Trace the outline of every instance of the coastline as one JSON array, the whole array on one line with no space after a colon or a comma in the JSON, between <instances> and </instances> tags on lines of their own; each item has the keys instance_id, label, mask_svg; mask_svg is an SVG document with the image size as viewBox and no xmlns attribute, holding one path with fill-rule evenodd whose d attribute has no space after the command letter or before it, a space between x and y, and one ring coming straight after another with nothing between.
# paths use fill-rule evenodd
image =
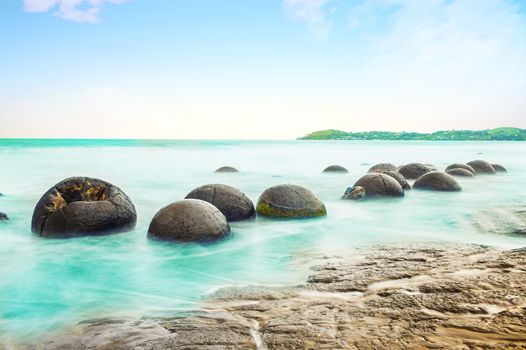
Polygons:
<instances>
[{"instance_id":1,"label":"coastline","mask_svg":"<svg viewBox=\"0 0 526 350\"><path fill-rule=\"evenodd\" d=\"M526 248L503 250L478 245L423 243L407 245L395 244L371 247L346 256L321 259L306 283L300 286L277 288L229 288L220 290L203 304L203 311L176 318L110 319L93 320L82 322L69 331L40 344L15 347L22 349L36 348L49 350L66 348L87 349L356 349L493 348L497 349L526 348Z\"/></svg>"}]
</instances>

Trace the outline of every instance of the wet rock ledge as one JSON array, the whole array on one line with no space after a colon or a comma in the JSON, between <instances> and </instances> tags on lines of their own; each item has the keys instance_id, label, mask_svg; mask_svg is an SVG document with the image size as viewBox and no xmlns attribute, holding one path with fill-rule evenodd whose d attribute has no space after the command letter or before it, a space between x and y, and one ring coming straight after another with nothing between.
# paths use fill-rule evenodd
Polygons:
<instances>
[{"instance_id":1,"label":"wet rock ledge","mask_svg":"<svg viewBox=\"0 0 526 350\"><path fill-rule=\"evenodd\" d=\"M109 319L83 322L73 330L37 347L43 349L242 349L526 349L526 249L502 251L480 246L426 244L408 247L396 246L375 247L364 251L355 251L348 257L329 259L316 268L306 284L291 288L246 288L221 290L202 307L204 311L181 318L124 320Z\"/></svg>"}]
</instances>

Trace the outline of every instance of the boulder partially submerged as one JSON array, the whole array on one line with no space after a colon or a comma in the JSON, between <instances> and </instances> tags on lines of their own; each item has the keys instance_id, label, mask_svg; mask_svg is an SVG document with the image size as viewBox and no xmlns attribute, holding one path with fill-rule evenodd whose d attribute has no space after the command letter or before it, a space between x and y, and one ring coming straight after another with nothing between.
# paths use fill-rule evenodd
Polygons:
<instances>
[{"instance_id":1,"label":"boulder partially submerged","mask_svg":"<svg viewBox=\"0 0 526 350\"><path fill-rule=\"evenodd\" d=\"M352 188L361 187L365 190L365 194L364 198L367 199L383 197L404 197L404 191L401 185L392 177L388 175L381 173L372 173L366 175L361 178L354 184Z\"/></svg>"},{"instance_id":2,"label":"boulder partially submerged","mask_svg":"<svg viewBox=\"0 0 526 350\"><path fill-rule=\"evenodd\" d=\"M8 215L5 213L0 211L0 221L8 221L9 219Z\"/></svg>"},{"instance_id":3,"label":"boulder partially submerged","mask_svg":"<svg viewBox=\"0 0 526 350\"><path fill-rule=\"evenodd\" d=\"M427 173L417 179L413 185L414 189L428 190L439 191L461 191L462 189L454 177L448 174L438 171L432 171L434 172Z\"/></svg>"},{"instance_id":4,"label":"boulder partially submerged","mask_svg":"<svg viewBox=\"0 0 526 350\"><path fill-rule=\"evenodd\" d=\"M99 235L129 230L135 226L137 217L135 208L129 197L118 187L100 179L85 177L71 177L60 182L47 191L41 198L34 209L32 220L32 231L44 237L55 237L60 238L91 235Z\"/></svg>"},{"instance_id":5,"label":"boulder partially submerged","mask_svg":"<svg viewBox=\"0 0 526 350\"><path fill-rule=\"evenodd\" d=\"M494 174L496 173L495 169L492 164L486 161L482 160L476 160L469 162L466 164L470 166L475 170L476 174Z\"/></svg>"},{"instance_id":6,"label":"boulder partially submerged","mask_svg":"<svg viewBox=\"0 0 526 350\"><path fill-rule=\"evenodd\" d=\"M230 232L230 227L224 215L213 205L205 201L196 199L185 199L173 203L160 209L153 218L148 229L148 236L154 239L167 241L188 242L208 242L217 240L226 237Z\"/></svg>"},{"instance_id":7,"label":"boulder partially submerged","mask_svg":"<svg viewBox=\"0 0 526 350\"><path fill-rule=\"evenodd\" d=\"M322 171L325 173L348 173L348 170L342 166L338 165L333 165L329 166Z\"/></svg>"},{"instance_id":8,"label":"boulder partially submerged","mask_svg":"<svg viewBox=\"0 0 526 350\"><path fill-rule=\"evenodd\" d=\"M239 171L239 170L233 167L229 166L223 166L215 170L216 173L238 173Z\"/></svg>"},{"instance_id":9,"label":"boulder partially submerged","mask_svg":"<svg viewBox=\"0 0 526 350\"><path fill-rule=\"evenodd\" d=\"M196 199L203 200L210 203L219 209L225 216L228 221L240 221L254 218L256 214L254 205L250 199L241 191L233 187L222 184L209 184L197 188L191 191L185 198L188 199Z\"/></svg>"},{"instance_id":10,"label":"boulder partially submerged","mask_svg":"<svg viewBox=\"0 0 526 350\"><path fill-rule=\"evenodd\" d=\"M259 215L270 217L283 218L307 218L325 216L327 213L325 206L318 197L308 189L297 185L287 184L281 184L269 188L264 191L259 198L256 210Z\"/></svg>"},{"instance_id":11,"label":"boulder partially submerged","mask_svg":"<svg viewBox=\"0 0 526 350\"><path fill-rule=\"evenodd\" d=\"M403 166L398 169L398 172L403 175L406 179L417 179L423 175L432 171L434 170L429 166L421 163L411 163Z\"/></svg>"},{"instance_id":12,"label":"boulder partially submerged","mask_svg":"<svg viewBox=\"0 0 526 350\"><path fill-rule=\"evenodd\" d=\"M384 174L390 176L396 180L402 187L404 190L409 189L411 189L411 186L407 181L404 176L397 171L377 170L375 172Z\"/></svg>"},{"instance_id":13,"label":"boulder partially submerged","mask_svg":"<svg viewBox=\"0 0 526 350\"><path fill-rule=\"evenodd\" d=\"M470 171L465 169L459 168L454 168L446 171L446 173L453 176L464 177L473 177L476 175Z\"/></svg>"},{"instance_id":14,"label":"boulder partially submerged","mask_svg":"<svg viewBox=\"0 0 526 350\"><path fill-rule=\"evenodd\" d=\"M376 172L393 171L397 171L398 169L398 167L393 164L389 163L380 163L371 167L368 171L368 173Z\"/></svg>"},{"instance_id":15,"label":"boulder partially submerged","mask_svg":"<svg viewBox=\"0 0 526 350\"><path fill-rule=\"evenodd\" d=\"M507 172L507 169L501 165L499 164L492 164L492 165L496 172L505 172L503 173Z\"/></svg>"},{"instance_id":16,"label":"boulder partially submerged","mask_svg":"<svg viewBox=\"0 0 526 350\"><path fill-rule=\"evenodd\" d=\"M476 174L476 172L470 165L459 163L454 163L445 168L445 170L446 174L449 170L456 169L462 169L466 170L470 172L474 175Z\"/></svg>"}]
</instances>

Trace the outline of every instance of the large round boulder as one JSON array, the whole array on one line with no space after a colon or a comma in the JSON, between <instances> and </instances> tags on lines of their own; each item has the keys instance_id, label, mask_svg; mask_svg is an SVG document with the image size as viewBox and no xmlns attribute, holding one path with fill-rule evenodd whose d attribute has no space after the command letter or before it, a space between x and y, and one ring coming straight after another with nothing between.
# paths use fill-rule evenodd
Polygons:
<instances>
[{"instance_id":1,"label":"large round boulder","mask_svg":"<svg viewBox=\"0 0 526 350\"><path fill-rule=\"evenodd\" d=\"M468 171L475 175L476 173L475 169L473 169L470 165L458 163L454 163L445 168L447 169L445 169L446 174L449 170L456 169L463 169Z\"/></svg>"},{"instance_id":2,"label":"large round boulder","mask_svg":"<svg viewBox=\"0 0 526 350\"><path fill-rule=\"evenodd\" d=\"M325 173L348 173L348 170L345 168L339 165L333 165L329 166L322 171Z\"/></svg>"},{"instance_id":3,"label":"large round boulder","mask_svg":"<svg viewBox=\"0 0 526 350\"><path fill-rule=\"evenodd\" d=\"M288 184L272 186L264 191L259 198L256 209L258 214L269 217L288 218L305 218L325 216L327 213L325 206L311 191L301 186Z\"/></svg>"},{"instance_id":4,"label":"large round boulder","mask_svg":"<svg viewBox=\"0 0 526 350\"><path fill-rule=\"evenodd\" d=\"M471 171L461 168L454 168L446 171L446 173L452 176L465 177L474 177L475 175Z\"/></svg>"},{"instance_id":5,"label":"large round boulder","mask_svg":"<svg viewBox=\"0 0 526 350\"><path fill-rule=\"evenodd\" d=\"M32 231L44 237L57 237L61 238L90 235L99 235L129 230L135 226L137 217L135 208L129 197L116 186L99 179L86 177L73 177L64 180L54 186L45 193L38 202L34 210L32 220Z\"/></svg>"},{"instance_id":6,"label":"large round boulder","mask_svg":"<svg viewBox=\"0 0 526 350\"><path fill-rule=\"evenodd\" d=\"M222 184L212 184L199 187L191 191L185 198L188 199L197 199L205 201L212 204L221 211L228 221L238 221L250 219L255 217L255 210L254 205L250 199L241 191L233 187Z\"/></svg>"},{"instance_id":7,"label":"large round boulder","mask_svg":"<svg viewBox=\"0 0 526 350\"><path fill-rule=\"evenodd\" d=\"M496 172L507 172L507 169L501 165L499 164L492 164L492 165Z\"/></svg>"},{"instance_id":8,"label":"large round boulder","mask_svg":"<svg viewBox=\"0 0 526 350\"><path fill-rule=\"evenodd\" d=\"M236 173L240 171L235 168L230 166L225 166L221 167L214 171L217 173Z\"/></svg>"},{"instance_id":9,"label":"large round boulder","mask_svg":"<svg viewBox=\"0 0 526 350\"><path fill-rule=\"evenodd\" d=\"M213 205L205 201L197 199L185 199L173 203L160 209L153 218L148 229L148 236L155 239L167 241L190 242L208 242L220 239L227 236L230 232L230 227L224 215Z\"/></svg>"},{"instance_id":10,"label":"large round boulder","mask_svg":"<svg viewBox=\"0 0 526 350\"><path fill-rule=\"evenodd\" d=\"M397 171L398 169L398 167L393 164L389 163L380 163L371 167L368 171L368 173L378 172L391 171Z\"/></svg>"},{"instance_id":11,"label":"large round boulder","mask_svg":"<svg viewBox=\"0 0 526 350\"><path fill-rule=\"evenodd\" d=\"M417 179L413 185L413 189L431 190L436 191L461 191L462 189L454 177L448 174L438 171L432 171L434 172L427 173Z\"/></svg>"},{"instance_id":12,"label":"large round boulder","mask_svg":"<svg viewBox=\"0 0 526 350\"><path fill-rule=\"evenodd\" d=\"M470 166L475 170L476 174L495 174L496 172L492 164L486 161L482 160L476 160L469 162L466 164Z\"/></svg>"},{"instance_id":13,"label":"large round boulder","mask_svg":"<svg viewBox=\"0 0 526 350\"><path fill-rule=\"evenodd\" d=\"M404 197L404 191L401 185L392 177L388 175L381 173L372 173L366 175L361 178L354 184L353 188L358 187L358 186L363 188L365 192L365 197L366 199L382 197Z\"/></svg>"},{"instance_id":14,"label":"large round boulder","mask_svg":"<svg viewBox=\"0 0 526 350\"><path fill-rule=\"evenodd\" d=\"M411 163L403 166L399 169L398 170L399 173L403 175L406 179L417 179L423 175L432 171L434 170L429 166L421 163Z\"/></svg>"},{"instance_id":15,"label":"large round boulder","mask_svg":"<svg viewBox=\"0 0 526 350\"><path fill-rule=\"evenodd\" d=\"M374 172L377 173L381 173L390 176L396 180L402 187L405 191L407 189L411 189L410 185L407 181L404 176L397 171L378 170Z\"/></svg>"}]
</instances>

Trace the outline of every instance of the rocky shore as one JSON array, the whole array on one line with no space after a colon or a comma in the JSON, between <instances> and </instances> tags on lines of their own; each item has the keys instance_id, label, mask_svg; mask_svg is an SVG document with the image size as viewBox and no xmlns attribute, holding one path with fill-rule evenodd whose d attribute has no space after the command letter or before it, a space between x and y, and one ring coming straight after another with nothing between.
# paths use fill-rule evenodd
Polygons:
<instances>
[{"instance_id":1,"label":"rocky shore","mask_svg":"<svg viewBox=\"0 0 526 350\"><path fill-rule=\"evenodd\" d=\"M285 288L256 288L222 289L203 305L201 311L176 318L104 319L83 322L66 333L35 346L20 347L31 349L145 349L339 349L526 349L526 249L504 251L482 246L419 244L410 246L390 245L349 252L348 256L321 259L306 283L300 286Z\"/></svg>"}]
</instances>

